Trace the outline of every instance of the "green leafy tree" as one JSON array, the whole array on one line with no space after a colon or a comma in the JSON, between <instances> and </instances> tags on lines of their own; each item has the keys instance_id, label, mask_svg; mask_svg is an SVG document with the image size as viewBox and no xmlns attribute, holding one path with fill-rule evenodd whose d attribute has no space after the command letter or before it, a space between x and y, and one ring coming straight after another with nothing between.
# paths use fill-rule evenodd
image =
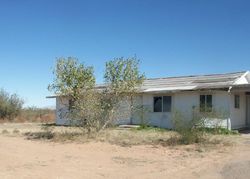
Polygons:
<instances>
[{"instance_id":1,"label":"green leafy tree","mask_svg":"<svg viewBox=\"0 0 250 179\"><path fill-rule=\"evenodd\" d=\"M108 90L113 93L121 96L126 95L130 93L134 93L138 91L138 87L142 84L145 78L145 75L140 72L139 67L139 60L135 57L124 59L126 58L120 57L122 58L116 58L113 60L106 62L106 68L104 77L105 81L108 86Z\"/></svg>"},{"instance_id":2,"label":"green leafy tree","mask_svg":"<svg viewBox=\"0 0 250 179\"><path fill-rule=\"evenodd\" d=\"M104 92L106 97L106 104L108 109L108 115L109 120L107 120L106 125L110 121L111 122L118 118L122 117L120 113L119 115L120 110L119 109L119 105L120 101L128 101L130 108L130 112L134 111L135 110L135 106L133 104L133 99L135 95L138 95L139 89L143 82L145 78L144 74L140 72L139 67L139 60L135 57L130 58L126 58L120 57L122 58L116 58L110 61L106 62L106 67L104 77L107 87L106 91Z\"/></svg>"},{"instance_id":3,"label":"green leafy tree","mask_svg":"<svg viewBox=\"0 0 250 179\"><path fill-rule=\"evenodd\" d=\"M66 58L61 58L57 60L57 63L53 73L54 73L55 77L53 83L49 85L48 89L53 92L57 94L61 98L67 98L70 103L69 105L69 109L65 114L64 112L62 118L69 118L71 123L88 129L89 132L94 125L93 123L98 120L97 114L99 114L98 107L99 100L97 99L99 95L96 95L94 91L95 83L94 71L92 66L86 66L78 61L78 59L71 57Z\"/></svg>"},{"instance_id":4,"label":"green leafy tree","mask_svg":"<svg viewBox=\"0 0 250 179\"><path fill-rule=\"evenodd\" d=\"M130 99L138 92L138 88L142 83L145 77L139 71L139 61L135 58L123 59L125 58L120 58L112 60L106 63L106 68L104 77L105 79L106 85L103 89L95 85L95 80L93 67L85 66L76 59L71 57L67 58L68 59L62 58L58 59L54 72L55 78L52 84L47 88L62 97L66 97L73 102L73 106L66 115L78 125L84 127L90 133L93 131L99 131L105 128L119 118L117 114L119 114L119 102L125 98Z\"/></svg>"},{"instance_id":5,"label":"green leafy tree","mask_svg":"<svg viewBox=\"0 0 250 179\"><path fill-rule=\"evenodd\" d=\"M78 61L78 59L73 57L69 57L67 58L61 58L57 59L56 67L55 68L53 72L55 76L53 83L49 85L48 89L59 95L64 96L62 95L70 96L74 100L78 100L79 96L85 91L91 89L95 86L95 83L94 70L92 66L86 66Z\"/></svg>"}]
</instances>

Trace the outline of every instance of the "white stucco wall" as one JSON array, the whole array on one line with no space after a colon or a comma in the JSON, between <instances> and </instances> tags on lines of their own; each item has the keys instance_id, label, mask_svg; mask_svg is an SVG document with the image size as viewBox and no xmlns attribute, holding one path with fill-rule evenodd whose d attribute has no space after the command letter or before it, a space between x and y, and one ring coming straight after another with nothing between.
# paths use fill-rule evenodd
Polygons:
<instances>
[{"instance_id":1,"label":"white stucco wall","mask_svg":"<svg viewBox=\"0 0 250 179\"><path fill-rule=\"evenodd\" d=\"M66 118L69 111L69 99L66 97L57 97L56 100L56 124L59 125L70 125L73 121L70 122L70 120ZM130 101L128 100L121 100L120 104L119 105L119 112L115 113L116 117L117 117L117 121L114 122L117 124L130 124L132 119L131 117L132 115L130 109ZM137 106L142 104L142 96L136 96L138 97L134 97L133 105ZM139 118L138 116L137 119Z\"/></svg>"},{"instance_id":2,"label":"white stucco wall","mask_svg":"<svg viewBox=\"0 0 250 179\"><path fill-rule=\"evenodd\" d=\"M188 120L192 118L192 111L194 107L199 108L200 104L200 94L209 94L213 95L213 107L228 114L229 119L231 120L225 119L222 125L226 127L231 124L233 128L237 128L244 127L246 123L246 97L245 93L241 92L240 95L240 109L234 109L234 94L230 94L226 91L211 91L205 92L193 91L188 92L169 93L157 94L144 94L136 98L133 105L143 105L146 109L146 113L143 115L136 113L131 114L128 107L129 103L126 101L121 102L120 110L121 114L118 121L119 124L130 124L131 120L133 124L140 124L142 120L153 126L157 126L165 128L172 128L172 112L153 112L153 96L172 96L172 111L179 111L183 114L185 114L185 119ZM68 111L68 98L57 98L57 117L56 122L58 125L62 125L69 124L69 120L66 119L65 115Z\"/></svg>"},{"instance_id":3,"label":"white stucco wall","mask_svg":"<svg viewBox=\"0 0 250 179\"><path fill-rule=\"evenodd\" d=\"M143 105L148 107L150 110L144 118L147 118L147 120L150 125L167 128L172 128L172 117L173 111L177 111L179 112L184 116L185 120L189 120L192 119L192 112L194 108L199 109L200 103L200 95L203 94L212 94L213 96L213 107L214 107L220 110L217 110L226 113L228 113L228 117L229 117L229 113L230 107L229 103L230 99L228 92L224 91L202 92L194 91L196 92L184 92L174 93L152 94L144 94L143 97ZM172 112L153 112L153 97L156 96L172 96ZM225 118L222 122L220 119L222 126L227 127L229 118ZM134 119L134 121L139 121L139 119ZM210 122L210 125L212 125L212 122Z\"/></svg>"},{"instance_id":4,"label":"white stucco wall","mask_svg":"<svg viewBox=\"0 0 250 179\"><path fill-rule=\"evenodd\" d=\"M250 95L247 95L247 126L250 127Z\"/></svg>"},{"instance_id":5,"label":"white stucco wall","mask_svg":"<svg viewBox=\"0 0 250 179\"><path fill-rule=\"evenodd\" d=\"M153 112L153 97L158 95L144 94L143 95L139 101L138 104L139 104L143 105L145 113L142 115L143 114L137 115L133 115L133 123L135 124L139 124L142 122L149 125L163 127L168 128L166 127L171 126L171 113L165 112L159 112L157 113Z\"/></svg>"},{"instance_id":6,"label":"white stucco wall","mask_svg":"<svg viewBox=\"0 0 250 179\"><path fill-rule=\"evenodd\" d=\"M143 97L143 105L147 106L150 110L150 112L148 112L147 119L149 124L155 126L167 128L172 128L172 113L175 109L183 113L187 113L187 116L191 116L192 112L192 106L197 105L198 101L198 95L195 95L195 93L169 93L165 93L161 94L145 94ZM153 105L154 101L153 100L154 96L172 96L172 112L153 112ZM197 103L196 101L197 98Z\"/></svg>"},{"instance_id":7,"label":"white stucco wall","mask_svg":"<svg viewBox=\"0 0 250 179\"><path fill-rule=\"evenodd\" d=\"M232 92L230 98L230 114L232 129L234 129L241 128L246 126L246 96L244 92L236 93L238 92ZM234 95L240 95L240 108L238 109L235 108L234 103Z\"/></svg>"},{"instance_id":8,"label":"white stucco wall","mask_svg":"<svg viewBox=\"0 0 250 179\"><path fill-rule=\"evenodd\" d=\"M116 115L117 121L115 121L115 124L119 124L121 125L126 124L130 124L131 113L130 108L130 101L126 99L125 99L121 101L119 105L119 108L117 113L115 113Z\"/></svg>"},{"instance_id":9,"label":"white stucco wall","mask_svg":"<svg viewBox=\"0 0 250 179\"><path fill-rule=\"evenodd\" d=\"M194 108L199 108L200 103L200 94L197 92L181 92L174 95L174 99L173 108L178 111L185 115L185 116L187 120L192 118L192 112Z\"/></svg>"},{"instance_id":10,"label":"white stucco wall","mask_svg":"<svg viewBox=\"0 0 250 179\"><path fill-rule=\"evenodd\" d=\"M56 124L59 125L65 125L70 124L69 120L67 120L67 115L69 107L69 102L68 98L64 97L56 97Z\"/></svg>"}]
</instances>

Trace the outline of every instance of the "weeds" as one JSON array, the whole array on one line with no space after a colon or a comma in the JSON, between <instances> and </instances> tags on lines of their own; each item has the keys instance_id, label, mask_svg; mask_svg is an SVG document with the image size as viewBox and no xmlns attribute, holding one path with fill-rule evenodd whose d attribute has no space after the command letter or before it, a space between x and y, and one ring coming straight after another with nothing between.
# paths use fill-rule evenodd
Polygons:
<instances>
[{"instance_id":1,"label":"weeds","mask_svg":"<svg viewBox=\"0 0 250 179\"><path fill-rule=\"evenodd\" d=\"M170 131L168 129L156 127L146 126L142 125L139 127L134 129L134 130L145 131L160 132L165 132Z\"/></svg>"},{"instance_id":2,"label":"weeds","mask_svg":"<svg viewBox=\"0 0 250 179\"><path fill-rule=\"evenodd\" d=\"M239 132L236 130L231 130L224 128L219 127L217 128L204 128L198 129L205 132L206 133L211 134L226 135L239 135Z\"/></svg>"},{"instance_id":3,"label":"weeds","mask_svg":"<svg viewBox=\"0 0 250 179\"><path fill-rule=\"evenodd\" d=\"M12 133L15 134L17 134L21 132L17 129L14 129Z\"/></svg>"},{"instance_id":4,"label":"weeds","mask_svg":"<svg viewBox=\"0 0 250 179\"><path fill-rule=\"evenodd\" d=\"M54 133L53 133L50 131L42 131L40 132L27 132L23 135L27 136L27 139L40 139L49 140L54 138Z\"/></svg>"},{"instance_id":5,"label":"weeds","mask_svg":"<svg viewBox=\"0 0 250 179\"><path fill-rule=\"evenodd\" d=\"M2 129L2 134L9 134L9 131L5 129L3 131Z\"/></svg>"},{"instance_id":6,"label":"weeds","mask_svg":"<svg viewBox=\"0 0 250 179\"><path fill-rule=\"evenodd\" d=\"M81 128L75 127L65 127L61 126L59 127L52 125L43 125L42 130L38 128L37 130L27 132L23 131L23 132L18 129L14 129L11 133L15 134L19 133L23 135L28 139L33 140L44 140L54 142L78 142L83 143L92 141L97 142L104 142L125 147L128 147L136 145L142 145L165 146L176 146L186 144L182 136L178 132L171 130L164 129L153 127L148 127L136 128L120 130L116 128L109 128L102 131L98 133L91 133L91 135L86 131ZM224 145L227 146L226 142L230 141L232 137L227 135L215 134L209 129L205 129L209 132L204 132L203 139L196 143L197 146L201 145L208 146ZM9 133L6 129L3 133ZM225 140L230 139L227 141Z\"/></svg>"}]
</instances>

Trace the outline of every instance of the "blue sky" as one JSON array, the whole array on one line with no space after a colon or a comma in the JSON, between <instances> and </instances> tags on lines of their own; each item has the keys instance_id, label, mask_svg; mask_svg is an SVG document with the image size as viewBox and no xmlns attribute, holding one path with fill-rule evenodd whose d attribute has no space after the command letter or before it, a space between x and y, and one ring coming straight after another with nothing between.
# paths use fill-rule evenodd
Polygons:
<instances>
[{"instance_id":1,"label":"blue sky","mask_svg":"<svg viewBox=\"0 0 250 179\"><path fill-rule=\"evenodd\" d=\"M105 61L117 57L128 57L136 55L141 61L141 70L146 73L146 77L157 77L198 74L231 72L235 71L250 70L250 0L244 0L91 0L87 1L81 0L5 0L0 0L0 86L10 92L15 92L24 98L27 106L35 105L41 107L54 106L56 101L44 97L51 94L47 90L47 86L52 80L52 67L54 66L56 57L74 56L88 65L94 65L97 82L102 82Z\"/></svg>"}]
</instances>

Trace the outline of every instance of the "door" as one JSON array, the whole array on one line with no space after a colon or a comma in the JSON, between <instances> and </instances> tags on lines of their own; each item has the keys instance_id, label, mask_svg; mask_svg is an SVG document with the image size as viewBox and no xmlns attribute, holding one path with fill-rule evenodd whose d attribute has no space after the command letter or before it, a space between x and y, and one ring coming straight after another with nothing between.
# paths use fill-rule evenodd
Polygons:
<instances>
[{"instance_id":1,"label":"door","mask_svg":"<svg viewBox=\"0 0 250 179\"><path fill-rule=\"evenodd\" d=\"M247 124L250 128L250 95L245 96L247 97Z\"/></svg>"}]
</instances>

